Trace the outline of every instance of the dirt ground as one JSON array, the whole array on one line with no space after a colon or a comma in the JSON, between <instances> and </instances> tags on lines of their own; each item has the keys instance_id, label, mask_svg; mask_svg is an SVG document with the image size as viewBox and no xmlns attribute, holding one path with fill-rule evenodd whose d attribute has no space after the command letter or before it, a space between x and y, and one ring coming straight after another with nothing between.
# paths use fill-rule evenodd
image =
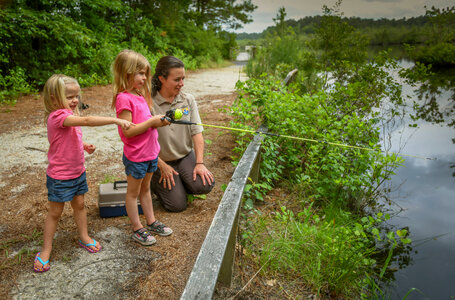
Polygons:
<instances>
[{"instance_id":1,"label":"dirt ground","mask_svg":"<svg viewBox=\"0 0 455 300\"><path fill-rule=\"evenodd\" d=\"M46 154L48 147L46 131L44 124L42 99L37 95L21 97L15 106L0 106L1 167L0 172L0 299L83 299L91 297L119 299L179 299L223 193L221 186L228 183L234 170L230 160L235 143L229 132L206 128L204 132L206 143L206 165L215 174L216 186L206 199L195 199L185 212L171 213L164 210L158 202L154 204L156 217L175 231L170 237L157 237L157 243L150 247L142 247L130 240L131 228L127 217L100 218L97 201L99 184L105 180L126 179L121 161L122 147L115 125L83 129L83 141L96 145L97 149L94 154L86 156L87 177L89 190L85 197L88 219L89 233L103 245L103 250L96 254L90 254L77 245L77 232L70 206L66 206L58 227L50 262L51 270L43 274L36 274L32 271L33 259L42 242L42 230L47 211L47 191L45 185ZM195 95L198 102L203 123L229 126L229 117L219 109L229 105L235 100L234 84L239 79L245 79L238 66L226 68L186 74L185 90ZM83 101L91 107L84 111L84 115L96 115L113 116L110 106L112 96L111 85L83 88Z\"/></svg>"}]
</instances>

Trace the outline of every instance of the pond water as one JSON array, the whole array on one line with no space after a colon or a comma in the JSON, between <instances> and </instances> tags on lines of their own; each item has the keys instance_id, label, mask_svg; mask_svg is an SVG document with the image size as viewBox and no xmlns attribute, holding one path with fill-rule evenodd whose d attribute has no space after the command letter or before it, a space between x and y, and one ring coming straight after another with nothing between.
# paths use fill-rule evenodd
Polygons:
<instances>
[{"instance_id":1,"label":"pond water","mask_svg":"<svg viewBox=\"0 0 455 300\"><path fill-rule=\"evenodd\" d=\"M411 250L402 268L397 270L394 274L395 280L387 290L393 299L403 299L412 288L417 288L405 299L454 299L455 295L455 149L455 129L444 122L437 124L422 120L412 121L409 117L405 117L402 124L391 129L391 147L390 151L435 158L435 160L428 160L406 156L404 166L397 169L390 183L394 190L387 195L397 204L392 207L397 210L398 206L403 210L389 221L398 228L408 227L412 241ZM445 88L439 87L440 95L435 96L437 103L442 106L453 105L454 86ZM408 103L412 105L413 100L418 101L417 95L409 85L403 84L403 92L412 96ZM411 66L412 62L401 60L401 65L407 67ZM410 128L408 124L418 123L418 128ZM449 121L455 119L455 112L448 116ZM455 79L455 69L451 74Z\"/></svg>"}]
</instances>

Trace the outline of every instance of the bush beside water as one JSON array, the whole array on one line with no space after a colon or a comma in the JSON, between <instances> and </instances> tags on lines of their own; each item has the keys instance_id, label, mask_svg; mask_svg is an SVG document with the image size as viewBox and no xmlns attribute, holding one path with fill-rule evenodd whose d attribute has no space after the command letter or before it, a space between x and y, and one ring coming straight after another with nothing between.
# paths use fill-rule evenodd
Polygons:
<instances>
[{"instance_id":1,"label":"bush beside water","mask_svg":"<svg viewBox=\"0 0 455 300\"><path fill-rule=\"evenodd\" d=\"M378 204L382 195L381 186L404 161L400 156L382 153L379 129L382 123L399 114L399 107L403 102L400 85L388 73L398 66L384 51L369 63L365 61L366 56L365 37L343 22L340 16L339 3L333 8L324 7L324 17L313 40L302 41L300 45L287 47L286 37L278 35L268 37L267 47L263 47L249 63L248 71L251 79L243 83L238 82L239 97L229 110L235 119L231 126L242 128L256 128L265 123L271 133L301 137L308 139L303 141L281 137L266 137L263 146L260 182L248 184L245 189L242 234L241 242L249 258L263 268L264 274L285 276L290 282L311 287L313 293L323 297L360 298L371 299L381 294L380 285L386 269L397 258L399 246L410 242L405 231L390 228L385 221L388 217ZM255 204L275 198L267 195L278 186L289 195L272 205L280 209L264 214ZM288 86L283 86L282 77L296 67L300 69L295 82ZM243 151L251 137L240 133L237 138L239 154ZM347 35L339 36L336 29L344 29ZM379 252L388 253L384 258L377 257ZM385 98L390 103L387 107L383 105ZM339 144L356 146L345 147Z\"/></svg>"}]
</instances>

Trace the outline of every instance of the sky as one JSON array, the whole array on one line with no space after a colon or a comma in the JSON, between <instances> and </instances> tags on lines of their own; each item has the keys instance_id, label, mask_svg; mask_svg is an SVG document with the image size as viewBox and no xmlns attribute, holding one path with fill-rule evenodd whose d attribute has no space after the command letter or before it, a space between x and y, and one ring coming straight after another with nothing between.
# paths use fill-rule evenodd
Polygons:
<instances>
[{"instance_id":1,"label":"sky","mask_svg":"<svg viewBox=\"0 0 455 300\"><path fill-rule=\"evenodd\" d=\"M341 9L346 17L350 17L355 16L365 18L372 18L377 19L381 18L398 19L424 15L425 11L424 6L430 7L444 8L455 5L453 0L342 0ZM250 33L257 32L261 32L269 26L274 25L273 19L277 16L278 11L280 7L284 6L287 14L285 19L299 19L307 16L322 15L322 7L325 3L329 8L334 6L336 0L251 0L258 8L252 13L253 22L245 25L242 29L236 30L237 33L245 32Z\"/></svg>"}]
</instances>

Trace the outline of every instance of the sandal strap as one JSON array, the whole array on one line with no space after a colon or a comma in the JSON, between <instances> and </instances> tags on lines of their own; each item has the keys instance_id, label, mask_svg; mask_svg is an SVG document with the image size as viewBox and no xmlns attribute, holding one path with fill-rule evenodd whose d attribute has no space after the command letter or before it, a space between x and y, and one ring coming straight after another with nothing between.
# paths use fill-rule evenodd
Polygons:
<instances>
[{"instance_id":1,"label":"sandal strap","mask_svg":"<svg viewBox=\"0 0 455 300\"><path fill-rule=\"evenodd\" d=\"M167 227L166 225L157 220L150 225L150 226L155 228L159 230L161 230L165 228L166 227Z\"/></svg>"},{"instance_id":2,"label":"sandal strap","mask_svg":"<svg viewBox=\"0 0 455 300\"><path fill-rule=\"evenodd\" d=\"M93 243L86 243L88 244L83 243L80 239L79 241L80 243L87 247L94 246L92 247L96 247L96 241L97 240L93 239Z\"/></svg>"},{"instance_id":3,"label":"sandal strap","mask_svg":"<svg viewBox=\"0 0 455 300\"><path fill-rule=\"evenodd\" d=\"M154 223L156 227L160 228L164 228L166 226L164 224L158 221L154 221L156 222Z\"/></svg>"},{"instance_id":4,"label":"sandal strap","mask_svg":"<svg viewBox=\"0 0 455 300\"><path fill-rule=\"evenodd\" d=\"M140 228L142 229L138 229L137 231L133 231L136 233L141 236L141 237L145 239L149 236L152 235L144 228Z\"/></svg>"},{"instance_id":5,"label":"sandal strap","mask_svg":"<svg viewBox=\"0 0 455 300\"><path fill-rule=\"evenodd\" d=\"M45 263L41 258L40 259L39 253L36 257L37 260L41 263L43 267L50 262L49 261L48 259Z\"/></svg>"}]
</instances>

